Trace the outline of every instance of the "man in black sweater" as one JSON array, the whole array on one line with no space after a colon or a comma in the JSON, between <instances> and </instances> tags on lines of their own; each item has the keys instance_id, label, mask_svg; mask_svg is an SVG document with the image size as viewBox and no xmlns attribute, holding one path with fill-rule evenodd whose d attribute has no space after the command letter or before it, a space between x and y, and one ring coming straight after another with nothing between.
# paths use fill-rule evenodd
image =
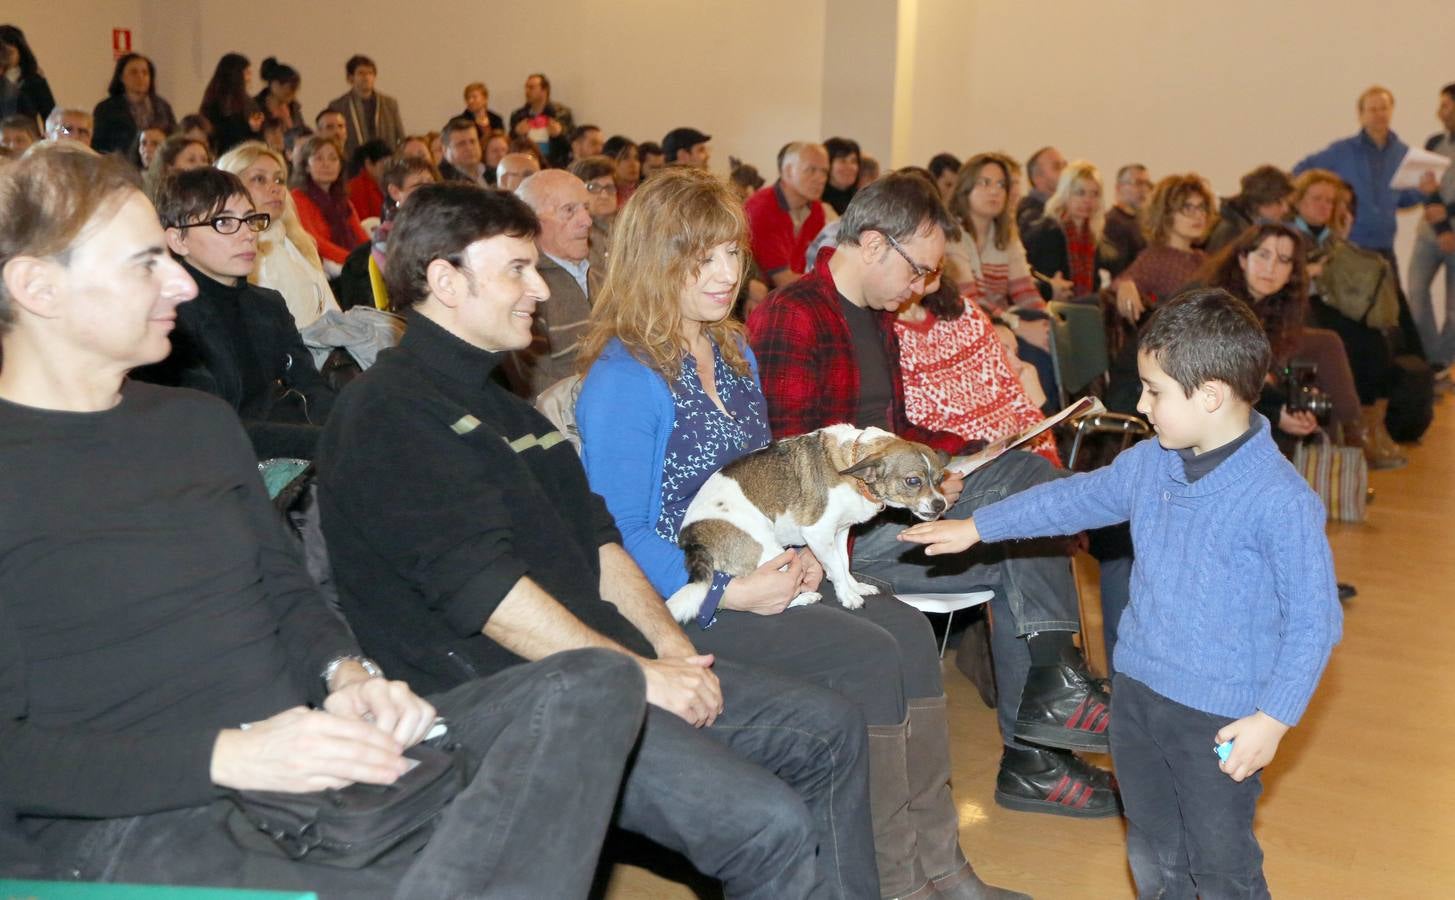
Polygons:
<instances>
[{"instance_id":1,"label":"man in black sweater","mask_svg":"<svg viewBox=\"0 0 1455 900\"><path fill-rule=\"evenodd\" d=\"M420 186L402 208L390 237L389 293L395 304L414 308L404 341L342 393L320 445L321 507L342 603L368 651L417 683L441 688L567 649L609 648L635 661L645 675L649 708L641 742L626 777L617 824L679 850L734 897L875 896L878 884L868 813L865 724L855 708L834 692L698 654L625 550L605 504L592 491L569 442L529 405L491 381L506 354L531 343L533 312L549 293L536 270L538 220L516 196L456 183Z\"/></svg>"},{"instance_id":2,"label":"man in black sweater","mask_svg":"<svg viewBox=\"0 0 1455 900\"><path fill-rule=\"evenodd\" d=\"M560 655L423 700L403 682L386 680L319 595L267 495L235 414L214 397L127 380L126 371L166 357L176 309L197 293L192 277L168 256L155 212L122 160L57 147L30 154L0 173L0 199L14 226L0 250L0 465L7 475L0 482L0 876L310 890L327 897L585 897L628 758L642 726L646 693L639 668L616 654L595 650ZM438 818L425 848L350 870L243 848L229 830L232 790L307 791L394 783L409 767L403 751L431 731L437 709L448 721L448 738L467 749L466 785Z\"/></svg>"}]
</instances>

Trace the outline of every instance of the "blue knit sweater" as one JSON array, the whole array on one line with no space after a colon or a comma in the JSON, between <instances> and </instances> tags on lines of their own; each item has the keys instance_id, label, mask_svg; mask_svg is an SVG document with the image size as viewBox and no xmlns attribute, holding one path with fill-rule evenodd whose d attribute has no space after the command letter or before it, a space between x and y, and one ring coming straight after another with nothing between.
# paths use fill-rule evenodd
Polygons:
<instances>
[{"instance_id":1,"label":"blue knit sweater","mask_svg":"<svg viewBox=\"0 0 1455 900\"><path fill-rule=\"evenodd\" d=\"M1397 229L1396 211L1423 203L1423 194L1414 189L1395 191L1389 184L1409 148L1395 133L1390 132L1383 148L1377 146L1364 130L1357 134L1335 142L1298 162L1293 169L1295 176L1313 167L1331 170L1349 183L1358 201L1358 212L1348 238L1357 245L1372 250L1391 250Z\"/></svg>"},{"instance_id":2,"label":"blue knit sweater","mask_svg":"<svg viewBox=\"0 0 1455 900\"><path fill-rule=\"evenodd\" d=\"M1130 520L1135 551L1130 604L1120 620L1115 668L1176 702L1213 714L1241 718L1259 710L1290 726L1299 722L1343 627L1330 550L1324 533L1325 511L1319 499L1273 445L1267 420L1255 414L1258 433L1209 474L1189 484L1179 455L1152 438L1121 453L1109 467L1040 485L977 511L973 519L986 542L1067 534Z\"/></svg>"}]
</instances>

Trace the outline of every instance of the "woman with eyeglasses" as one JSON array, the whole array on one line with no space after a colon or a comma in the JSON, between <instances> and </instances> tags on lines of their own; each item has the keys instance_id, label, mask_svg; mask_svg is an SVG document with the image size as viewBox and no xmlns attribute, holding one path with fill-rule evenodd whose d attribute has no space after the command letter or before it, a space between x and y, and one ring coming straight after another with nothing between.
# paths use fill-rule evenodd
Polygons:
<instances>
[{"instance_id":1,"label":"woman with eyeglasses","mask_svg":"<svg viewBox=\"0 0 1455 900\"><path fill-rule=\"evenodd\" d=\"M316 242L327 273L332 277L337 276L352 249L370 239L349 199L343 175L343 147L337 140L320 135L309 137L296 156L302 163L292 174L292 194L302 225Z\"/></svg>"},{"instance_id":2,"label":"woman with eyeglasses","mask_svg":"<svg viewBox=\"0 0 1455 900\"><path fill-rule=\"evenodd\" d=\"M1043 216L1030 227L1024 237L1024 246L1032 270L1041 275L1040 292L1046 300L1066 300L1095 293L1098 285L1098 250L1105 222L1102 179L1097 167L1086 161L1079 160L1068 164L1062 172L1055 191L1046 204Z\"/></svg>"},{"instance_id":3,"label":"woman with eyeglasses","mask_svg":"<svg viewBox=\"0 0 1455 900\"><path fill-rule=\"evenodd\" d=\"M1214 218L1215 198L1202 176L1190 173L1165 177L1156 186L1141 215L1142 229L1149 244L1115 281L1117 312L1121 317L1134 324L1160 300L1170 298L1188 282L1206 258L1206 254L1197 247L1206 237Z\"/></svg>"},{"instance_id":4,"label":"woman with eyeglasses","mask_svg":"<svg viewBox=\"0 0 1455 900\"><path fill-rule=\"evenodd\" d=\"M162 183L156 204L168 248L199 287L196 299L179 307L171 352L162 362L134 371L134 377L160 384L195 388L222 398L238 412L260 459L276 457L311 458L316 440L332 406L335 396L318 372L281 295L248 282L258 257L258 236L270 226L270 214L257 211L244 184L236 175L212 167L175 174Z\"/></svg>"},{"instance_id":5,"label":"woman with eyeglasses","mask_svg":"<svg viewBox=\"0 0 1455 900\"><path fill-rule=\"evenodd\" d=\"M568 170L585 182L588 194L588 210L593 222L589 237L589 259L592 267L599 267L598 271L605 271L611 243L614 222L618 211L616 173L617 165L612 158L604 155L597 155L583 158L572 163Z\"/></svg>"},{"instance_id":6,"label":"woman with eyeglasses","mask_svg":"<svg viewBox=\"0 0 1455 900\"><path fill-rule=\"evenodd\" d=\"M302 330L327 312L339 310L339 306L331 290L314 240L302 226L287 185L284 156L259 142L249 141L238 145L217 160L217 168L237 175L242 181L256 209L270 216L270 224L257 238L258 255L250 282L281 293L297 328Z\"/></svg>"}]
</instances>

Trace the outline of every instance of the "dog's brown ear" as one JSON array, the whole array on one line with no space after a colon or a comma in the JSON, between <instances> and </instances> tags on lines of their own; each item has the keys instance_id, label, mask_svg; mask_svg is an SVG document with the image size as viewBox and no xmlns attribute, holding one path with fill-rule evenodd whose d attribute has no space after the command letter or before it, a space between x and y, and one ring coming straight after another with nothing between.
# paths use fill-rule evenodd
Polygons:
<instances>
[{"instance_id":1,"label":"dog's brown ear","mask_svg":"<svg viewBox=\"0 0 1455 900\"><path fill-rule=\"evenodd\" d=\"M934 457L937 465L942 469L947 466L952 458L950 454L945 451L935 448L933 448Z\"/></svg>"},{"instance_id":2,"label":"dog's brown ear","mask_svg":"<svg viewBox=\"0 0 1455 900\"><path fill-rule=\"evenodd\" d=\"M885 463L882 455L873 454L847 469L841 470L838 474L856 478L867 483L875 483L883 478L885 467Z\"/></svg>"}]
</instances>

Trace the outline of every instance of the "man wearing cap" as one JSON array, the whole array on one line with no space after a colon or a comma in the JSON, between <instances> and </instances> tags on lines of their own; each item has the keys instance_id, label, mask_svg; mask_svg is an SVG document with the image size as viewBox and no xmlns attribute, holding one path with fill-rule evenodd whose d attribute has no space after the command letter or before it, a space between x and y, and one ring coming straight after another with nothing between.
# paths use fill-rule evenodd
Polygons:
<instances>
[{"instance_id":1,"label":"man wearing cap","mask_svg":"<svg viewBox=\"0 0 1455 900\"><path fill-rule=\"evenodd\" d=\"M707 169L710 157L710 147L708 146L711 136L691 127L679 127L667 133L662 142L662 148L668 165L680 165Z\"/></svg>"}]
</instances>

